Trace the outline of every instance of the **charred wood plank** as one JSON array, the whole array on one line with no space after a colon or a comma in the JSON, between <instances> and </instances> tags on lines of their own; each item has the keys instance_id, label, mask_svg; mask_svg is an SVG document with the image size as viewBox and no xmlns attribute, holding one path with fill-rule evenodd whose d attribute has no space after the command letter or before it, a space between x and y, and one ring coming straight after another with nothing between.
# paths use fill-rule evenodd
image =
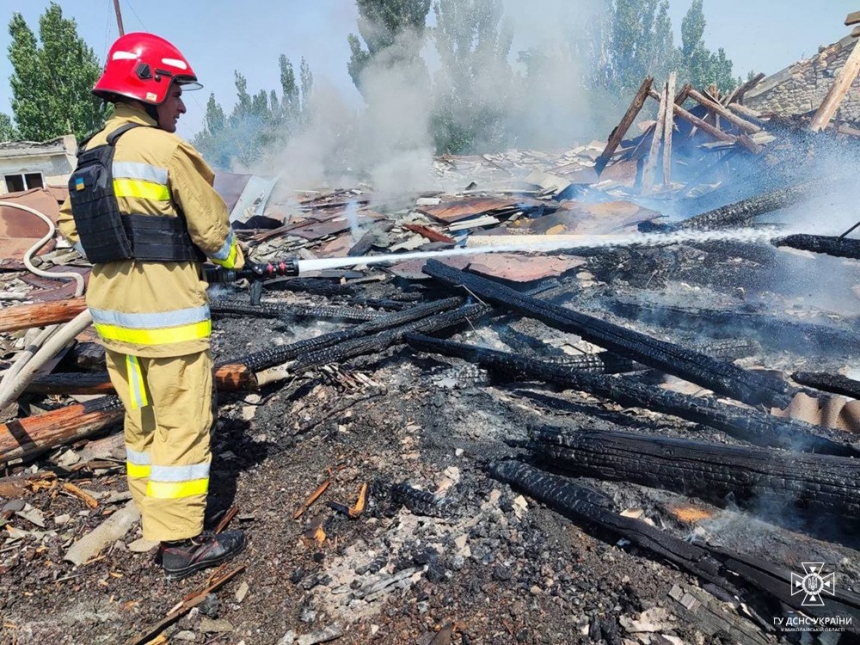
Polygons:
<instances>
[{"instance_id":1,"label":"charred wood plank","mask_svg":"<svg viewBox=\"0 0 860 645\"><path fill-rule=\"evenodd\" d=\"M19 459L27 460L37 456L48 449L86 437L121 421L125 413L117 397L105 397L82 404L75 404L39 415L19 419L0 425L0 465Z\"/></svg>"},{"instance_id":2,"label":"charred wood plank","mask_svg":"<svg viewBox=\"0 0 860 645\"><path fill-rule=\"evenodd\" d=\"M643 364L697 384L713 391L752 405L767 404L785 408L791 400L791 390L787 384L774 378L746 371L730 363L713 359L705 355L569 309L524 296L514 290L487 279L465 273L434 260L425 263L424 272L451 285L465 287L471 292L490 301L532 317L563 331L577 334L586 340L609 350L629 357Z\"/></svg>"},{"instance_id":3,"label":"charred wood plank","mask_svg":"<svg viewBox=\"0 0 860 645\"><path fill-rule=\"evenodd\" d=\"M855 399L860 399L860 381L855 380L844 376L818 372L819 373L798 371L792 374L792 379L799 384L817 389L822 391L846 396Z\"/></svg>"},{"instance_id":4,"label":"charred wood plank","mask_svg":"<svg viewBox=\"0 0 860 645\"><path fill-rule=\"evenodd\" d=\"M544 342L539 339L514 329L509 324L498 331L499 337L505 344L515 350L532 354L537 358L585 372L597 374L617 374L645 370L647 367L627 357L606 351L579 355L569 354ZM758 351L756 343L743 339L710 342L693 348L713 358L731 361L753 355Z\"/></svg>"},{"instance_id":5,"label":"charred wood plank","mask_svg":"<svg viewBox=\"0 0 860 645\"><path fill-rule=\"evenodd\" d=\"M614 511L606 496L559 476L547 474L524 463L510 461L492 463L489 469L491 476L512 486L545 503L575 522L591 524L623 536L631 542L718 586L734 595L742 595L731 581L739 577L748 584L771 595L781 602L806 614L830 619L834 616L844 620L846 628L855 633L860 631L860 595L837 589L833 598L829 597L821 608L803 605L805 594L793 594L792 573L777 565L732 551L714 546L688 542L675 537L641 520L622 516Z\"/></svg>"},{"instance_id":6,"label":"charred wood plank","mask_svg":"<svg viewBox=\"0 0 860 645\"><path fill-rule=\"evenodd\" d=\"M543 459L570 474L619 481L625 481L695 497L720 506L732 502L753 510L764 501L794 508L808 517L826 516L855 524L860 518L860 461L850 458L701 442L649 434L588 430L568 431L548 426L533 429L530 446Z\"/></svg>"},{"instance_id":7,"label":"charred wood plank","mask_svg":"<svg viewBox=\"0 0 860 645\"><path fill-rule=\"evenodd\" d=\"M383 331L371 336L356 338L297 356L296 360L257 375L261 384L275 381L332 363L339 363L356 356L379 353L394 345L402 343L406 335L413 333L430 333L477 319L490 311L492 307L482 304L468 304L451 311L440 313L407 323L395 328Z\"/></svg>"},{"instance_id":8,"label":"charred wood plank","mask_svg":"<svg viewBox=\"0 0 860 645\"><path fill-rule=\"evenodd\" d=\"M677 224L677 228L683 230L710 230L737 226L742 225L758 216L784 208L800 201L809 194L812 187L808 182L775 190L714 209L689 218Z\"/></svg>"},{"instance_id":9,"label":"charred wood plank","mask_svg":"<svg viewBox=\"0 0 860 645\"><path fill-rule=\"evenodd\" d=\"M577 484L563 477L548 474L521 462L508 461L494 463L488 468L491 476L523 491L575 521L595 524L604 529L623 536L631 542L656 554L692 573L727 590L738 593L737 589L721 575L719 562L712 557L706 549L676 538L641 520L622 516L614 511L611 499L602 492Z\"/></svg>"},{"instance_id":10,"label":"charred wood plank","mask_svg":"<svg viewBox=\"0 0 860 645\"><path fill-rule=\"evenodd\" d=\"M381 316L378 312L354 308L323 305L293 305L266 303L252 305L245 301L214 300L210 304L210 311L216 315L236 315L249 317L270 318L288 318L292 319L307 318L332 319L351 321L362 321L375 320Z\"/></svg>"},{"instance_id":11,"label":"charred wood plank","mask_svg":"<svg viewBox=\"0 0 860 645\"><path fill-rule=\"evenodd\" d=\"M694 126L702 130L718 141L726 143L733 144L738 142L738 138L728 134L716 127L697 117L680 106L676 105L673 110L678 116ZM652 90L648 93L650 97L659 101L661 96Z\"/></svg>"},{"instance_id":12,"label":"charred wood plank","mask_svg":"<svg viewBox=\"0 0 860 645\"><path fill-rule=\"evenodd\" d=\"M724 118L740 130L748 134L754 134L762 131L761 127L750 123L730 112L723 106L694 89L690 89L689 97L708 109Z\"/></svg>"},{"instance_id":13,"label":"charred wood plank","mask_svg":"<svg viewBox=\"0 0 860 645\"><path fill-rule=\"evenodd\" d=\"M216 365L239 364L244 365L254 373L287 362L303 354L341 343L356 338L403 325L409 322L452 309L463 303L463 298L455 297L418 305L408 309L391 313L347 329L296 342L282 347L274 347L252 353L243 357L221 361Z\"/></svg>"},{"instance_id":14,"label":"charred wood plank","mask_svg":"<svg viewBox=\"0 0 860 645\"><path fill-rule=\"evenodd\" d=\"M763 313L705 308L690 308L662 305L654 305L619 299L606 301L608 309L617 315L636 320L643 323L715 336L749 336L764 347L782 351L788 348L804 353L853 354L857 349L857 331L832 325L792 320Z\"/></svg>"},{"instance_id":15,"label":"charred wood plank","mask_svg":"<svg viewBox=\"0 0 860 645\"><path fill-rule=\"evenodd\" d=\"M0 310L0 332L6 332L35 327L39 327L71 321L86 308L85 298L82 296L62 301L58 301L20 305L10 307Z\"/></svg>"},{"instance_id":16,"label":"charred wood plank","mask_svg":"<svg viewBox=\"0 0 860 645\"><path fill-rule=\"evenodd\" d=\"M647 97L653 83L653 78L649 75L643 81L632 101L627 111L611 134L604 150L595 162L595 170L599 176L612 157L618 147L638 114L641 110Z\"/></svg>"},{"instance_id":17,"label":"charred wood plank","mask_svg":"<svg viewBox=\"0 0 860 645\"><path fill-rule=\"evenodd\" d=\"M676 584L670 592L669 597L673 600L672 611L690 623L696 625L696 630L718 643L720 638L730 638L732 642L747 645L771 645L772 640L762 633L761 626L746 619L736 611L740 602L732 596L729 604L722 601L707 591L694 585L681 586ZM773 625L766 625L766 631L774 630Z\"/></svg>"},{"instance_id":18,"label":"charred wood plank","mask_svg":"<svg viewBox=\"0 0 860 645\"><path fill-rule=\"evenodd\" d=\"M839 257L855 259L860 259L860 240L841 237L811 235L805 234L796 234L772 239L772 244L778 247L786 247Z\"/></svg>"},{"instance_id":19,"label":"charred wood plank","mask_svg":"<svg viewBox=\"0 0 860 645\"><path fill-rule=\"evenodd\" d=\"M757 410L722 403L711 397L694 397L635 382L628 379L583 373L566 367L507 353L419 335L410 335L405 338L410 346L420 351L434 352L462 358L515 380L526 381L542 381L585 392L630 407L637 407L664 413L720 430L733 437L760 446L768 446L840 456L857 456L858 451L838 433L796 420L779 418Z\"/></svg>"}]
</instances>

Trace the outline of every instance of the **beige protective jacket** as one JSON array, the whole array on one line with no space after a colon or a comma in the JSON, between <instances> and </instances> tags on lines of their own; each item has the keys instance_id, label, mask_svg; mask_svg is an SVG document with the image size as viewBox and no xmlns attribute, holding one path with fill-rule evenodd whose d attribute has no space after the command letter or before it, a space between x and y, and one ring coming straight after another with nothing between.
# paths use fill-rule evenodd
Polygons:
<instances>
[{"instance_id":1,"label":"beige protective jacket","mask_svg":"<svg viewBox=\"0 0 860 645\"><path fill-rule=\"evenodd\" d=\"M86 299L97 330L107 348L117 352L151 358L181 356L209 349L211 324L202 264L195 262L153 262L126 260L94 265L90 279ZM178 217L178 208L184 214L191 239L211 261L227 268L242 268L244 258L231 229L226 204L213 188L214 173L194 148L175 135L154 127L129 130L117 141L113 164L114 187L121 213L169 217ZM86 148L104 144L109 133L129 122L153 127L157 124L146 113L126 104L118 103L114 115L102 130L89 141ZM80 249L80 241L68 199L61 209L58 223L61 234Z\"/></svg>"}]
</instances>

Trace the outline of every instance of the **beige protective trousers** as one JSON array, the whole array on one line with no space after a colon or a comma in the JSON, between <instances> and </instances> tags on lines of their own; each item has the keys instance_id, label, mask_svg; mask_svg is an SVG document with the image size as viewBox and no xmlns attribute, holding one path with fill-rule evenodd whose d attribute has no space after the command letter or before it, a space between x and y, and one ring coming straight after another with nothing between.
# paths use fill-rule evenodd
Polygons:
<instances>
[{"instance_id":1,"label":"beige protective trousers","mask_svg":"<svg viewBox=\"0 0 860 645\"><path fill-rule=\"evenodd\" d=\"M127 479L134 501L142 516L143 537L155 541L181 540L195 536L202 532L211 465L210 430L213 419L213 365L210 350L177 357L153 358L139 357L106 350L107 365L110 378L125 408L124 430L127 453Z\"/></svg>"}]
</instances>

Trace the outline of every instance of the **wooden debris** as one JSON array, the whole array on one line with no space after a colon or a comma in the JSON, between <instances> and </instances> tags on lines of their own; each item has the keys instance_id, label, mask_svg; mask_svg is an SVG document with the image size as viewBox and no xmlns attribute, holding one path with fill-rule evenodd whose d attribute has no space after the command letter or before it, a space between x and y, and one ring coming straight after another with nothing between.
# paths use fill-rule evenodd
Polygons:
<instances>
[{"instance_id":1,"label":"wooden debris","mask_svg":"<svg viewBox=\"0 0 860 645\"><path fill-rule=\"evenodd\" d=\"M664 141L663 154L663 185L667 187L671 185L672 165L672 154L674 127L674 109L677 102L677 98L673 101L667 102L664 118L664 132L663 137ZM667 96L675 96L676 72L672 71L670 74L667 84ZM689 85L685 85L685 90L689 89Z\"/></svg>"},{"instance_id":2,"label":"wooden debris","mask_svg":"<svg viewBox=\"0 0 860 645\"><path fill-rule=\"evenodd\" d=\"M331 484L332 480L328 479L323 482L303 503L293 514L293 519L296 520L300 518L310 507L325 491Z\"/></svg>"},{"instance_id":3,"label":"wooden debris","mask_svg":"<svg viewBox=\"0 0 860 645\"><path fill-rule=\"evenodd\" d=\"M80 539L71 546L64 555L64 559L69 561L78 566L83 564L93 558L106 546L124 537L135 523L140 520L140 514L133 501L129 501L122 509L112 514L98 527Z\"/></svg>"},{"instance_id":4,"label":"wooden debris","mask_svg":"<svg viewBox=\"0 0 860 645\"><path fill-rule=\"evenodd\" d=\"M820 132L829 124L860 71L860 48L856 44L827 95L811 121L810 128L811 132Z\"/></svg>"},{"instance_id":5,"label":"wooden debris","mask_svg":"<svg viewBox=\"0 0 860 645\"><path fill-rule=\"evenodd\" d=\"M188 595L170 611L166 617L136 636L126 641L125 645L144 645L157 636L168 627L177 621L194 607L202 603L209 594L228 582L245 569L244 564L233 569L222 573L220 568L216 571L217 577L213 579L208 580L206 586Z\"/></svg>"},{"instance_id":6,"label":"wooden debris","mask_svg":"<svg viewBox=\"0 0 860 645\"><path fill-rule=\"evenodd\" d=\"M30 328L46 326L70 321L86 309L85 298L81 297L60 301L20 305L0 310L0 332L7 332Z\"/></svg>"},{"instance_id":7,"label":"wooden debris","mask_svg":"<svg viewBox=\"0 0 860 645\"><path fill-rule=\"evenodd\" d=\"M626 133L641 110L653 84L653 77L648 76L641 85L627 111L618 125L612 132L605 148L599 157L595 160L595 169L599 176L610 160L623 139Z\"/></svg>"},{"instance_id":8,"label":"wooden debris","mask_svg":"<svg viewBox=\"0 0 860 645\"><path fill-rule=\"evenodd\" d=\"M654 126L650 149L642 174L642 188L644 193L648 193L653 189L654 183L654 173L657 163L663 140L663 135L666 124L665 117L667 110L667 104L670 102L668 84L666 82L659 100L660 104L655 125Z\"/></svg>"},{"instance_id":9,"label":"wooden debris","mask_svg":"<svg viewBox=\"0 0 860 645\"><path fill-rule=\"evenodd\" d=\"M221 532L225 529L238 513L238 506L232 506L225 514L223 518L219 522L214 530L216 534Z\"/></svg>"},{"instance_id":10,"label":"wooden debris","mask_svg":"<svg viewBox=\"0 0 860 645\"><path fill-rule=\"evenodd\" d=\"M97 400L83 404L75 404L50 412L13 421L0 425L0 464L17 459L29 459L50 448L86 437L121 420L124 413L118 401Z\"/></svg>"},{"instance_id":11,"label":"wooden debris","mask_svg":"<svg viewBox=\"0 0 860 645\"><path fill-rule=\"evenodd\" d=\"M89 509L96 509L99 505L97 500L70 482L65 482L61 485L63 489L84 502Z\"/></svg>"},{"instance_id":12,"label":"wooden debris","mask_svg":"<svg viewBox=\"0 0 860 645\"><path fill-rule=\"evenodd\" d=\"M362 514L365 507L368 484L363 482L355 505L350 507L348 511L349 517L354 519L359 517Z\"/></svg>"}]
</instances>

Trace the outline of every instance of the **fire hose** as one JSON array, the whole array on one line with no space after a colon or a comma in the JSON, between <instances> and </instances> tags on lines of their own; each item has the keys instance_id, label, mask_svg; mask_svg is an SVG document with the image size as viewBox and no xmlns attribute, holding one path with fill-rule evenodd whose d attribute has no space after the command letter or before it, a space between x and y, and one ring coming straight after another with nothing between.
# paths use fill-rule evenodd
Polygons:
<instances>
[{"instance_id":1,"label":"fire hose","mask_svg":"<svg viewBox=\"0 0 860 645\"><path fill-rule=\"evenodd\" d=\"M48 326L32 342L4 374L0 386L0 410L4 409L20 395L33 378L36 372L55 356L57 352L88 326L91 321L89 311L85 310L70 323L61 328L57 325ZM24 256L24 264L34 274L49 278L70 278L77 282L75 296L81 296L84 290L84 281L82 275L75 273L49 273L36 268L31 261L32 255L53 237L55 230L53 222L43 213L33 208L10 201L2 201L0 206L22 210L38 217L48 225L48 233L28 249Z\"/></svg>"}]
</instances>

